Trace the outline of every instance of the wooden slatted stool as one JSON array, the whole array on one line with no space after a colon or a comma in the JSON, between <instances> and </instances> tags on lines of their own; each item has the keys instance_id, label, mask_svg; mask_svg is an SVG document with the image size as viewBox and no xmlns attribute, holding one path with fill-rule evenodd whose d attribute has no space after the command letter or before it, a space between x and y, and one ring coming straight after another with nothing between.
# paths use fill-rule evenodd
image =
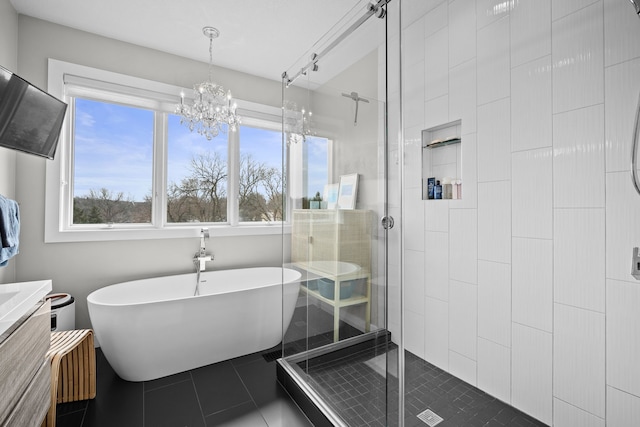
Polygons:
<instances>
[{"instance_id":1,"label":"wooden slatted stool","mask_svg":"<svg viewBox=\"0 0 640 427\"><path fill-rule=\"evenodd\" d=\"M56 420L56 407L57 403L63 403L95 398L96 392L96 363L93 331L89 329L51 332L51 341L50 348L47 354L51 361L51 405L48 413L42 425L44 427L54 427Z\"/></svg>"}]
</instances>

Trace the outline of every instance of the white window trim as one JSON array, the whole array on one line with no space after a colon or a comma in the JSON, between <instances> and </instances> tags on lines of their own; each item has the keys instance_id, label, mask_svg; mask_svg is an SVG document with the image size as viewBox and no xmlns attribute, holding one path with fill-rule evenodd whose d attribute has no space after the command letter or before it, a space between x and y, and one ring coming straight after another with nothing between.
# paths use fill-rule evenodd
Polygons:
<instances>
[{"instance_id":1,"label":"white window trim","mask_svg":"<svg viewBox=\"0 0 640 427\"><path fill-rule=\"evenodd\" d=\"M70 226L72 209L72 199L69 194L72 169L69 142L72 125L67 118L62 130L55 159L46 163L45 205L45 243L183 238L198 236L202 227L208 227L211 237L222 236L243 236L272 235L290 232L290 224L278 222L270 223L232 223L226 224L204 223L166 224L166 212L154 212L154 224L118 224L101 228L93 226ZM134 95L137 87L146 95L153 93L161 104L169 106L178 102L181 91L189 92L185 88L66 62L53 59L48 59L48 91L55 97L68 102L64 84L65 77L94 82L97 89L108 88L110 84L129 86ZM280 122L281 108L241 100L237 100L239 114L248 119L242 123L250 123L263 121L273 123ZM160 163L166 169L166 147L156 147L154 153L154 169ZM155 179L156 197L165 197L166 183L163 182L162 174L154 173ZM159 129L162 124L155 124Z\"/></svg>"}]
</instances>

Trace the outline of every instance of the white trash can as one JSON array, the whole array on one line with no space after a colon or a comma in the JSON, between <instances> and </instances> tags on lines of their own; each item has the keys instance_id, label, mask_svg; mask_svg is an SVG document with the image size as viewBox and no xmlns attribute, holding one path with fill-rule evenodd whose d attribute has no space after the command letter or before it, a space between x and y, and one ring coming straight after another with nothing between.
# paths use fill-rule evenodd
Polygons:
<instances>
[{"instance_id":1,"label":"white trash can","mask_svg":"<svg viewBox=\"0 0 640 427\"><path fill-rule=\"evenodd\" d=\"M58 331L75 330L75 299L69 294L61 293L47 295L47 299L51 300L51 331Z\"/></svg>"}]
</instances>

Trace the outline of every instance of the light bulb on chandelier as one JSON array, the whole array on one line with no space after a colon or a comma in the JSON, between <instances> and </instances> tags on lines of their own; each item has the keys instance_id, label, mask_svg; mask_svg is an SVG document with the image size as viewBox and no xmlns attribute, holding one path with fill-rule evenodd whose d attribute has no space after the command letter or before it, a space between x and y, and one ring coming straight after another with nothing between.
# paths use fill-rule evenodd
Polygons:
<instances>
[{"instance_id":1,"label":"light bulb on chandelier","mask_svg":"<svg viewBox=\"0 0 640 427\"><path fill-rule=\"evenodd\" d=\"M241 121L236 112L237 108L230 91L226 91L222 86L212 82L212 72L213 64L212 51L213 39L218 37L220 33L216 28L208 26L203 28L203 34L209 38L209 72L207 81L194 85L194 98L191 104L186 103L184 91L180 95L180 104L175 108L175 113L181 117L181 124L185 124L191 131L195 131L209 140L217 136L220 132L225 132L225 126L235 132Z\"/></svg>"}]
</instances>

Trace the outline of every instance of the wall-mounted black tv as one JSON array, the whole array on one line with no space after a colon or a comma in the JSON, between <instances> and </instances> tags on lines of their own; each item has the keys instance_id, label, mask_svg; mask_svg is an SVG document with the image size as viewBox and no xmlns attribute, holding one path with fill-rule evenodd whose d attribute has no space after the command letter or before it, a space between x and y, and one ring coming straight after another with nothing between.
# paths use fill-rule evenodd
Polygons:
<instances>
[{"instance_id":1,"label":"wall-mounted black tv","mask_svg":"<svg viewBox=\"0 0 640 427\"><path fill-rule=\"evenodd\" d=\"M53 160L56 149L67 106L68 105L38 88L0 65L0 146L1 146L48 158Z\"/></svg>"}]
</instances>

